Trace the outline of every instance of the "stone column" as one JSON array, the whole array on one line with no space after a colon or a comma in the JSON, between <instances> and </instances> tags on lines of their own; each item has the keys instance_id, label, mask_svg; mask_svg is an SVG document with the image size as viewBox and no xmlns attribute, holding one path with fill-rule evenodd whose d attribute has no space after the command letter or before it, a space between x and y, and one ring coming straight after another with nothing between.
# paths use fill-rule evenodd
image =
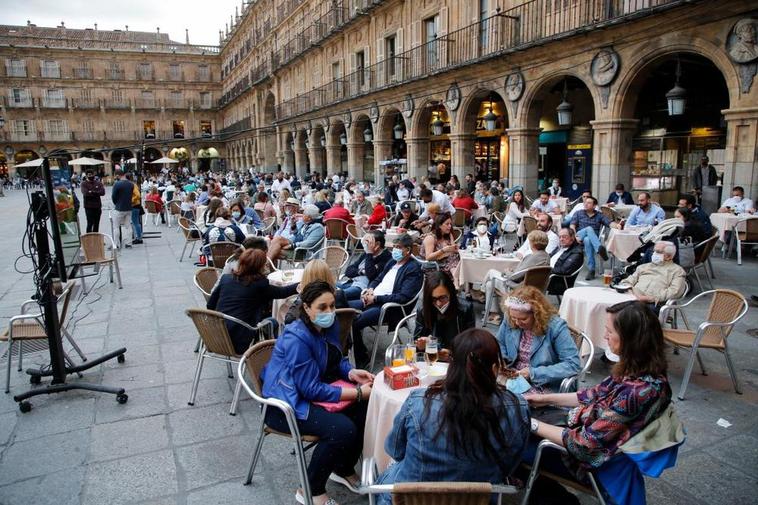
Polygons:
<instances>
[{"instance_id":1,"label":"stone column","mask_svg":"<svg viewBox=\"0 0 758 505\"><path fill-rule=\"evenodd\" d=\"M727 123L727 136L725 153L723 185L724 189L723 200L727 197L731 188L735 186L742 186L745 191L745 196L752 198L754 202L758 196L758 107L747 107L722 110Z\"/></svg>"},{"instance_id":2,"label":"stone column","mask_svg":"<svg viewBox=\"0 0 758 505\"><path fill-rule=\"evenodd\" d=\"M616 184L623 183L627 189L631 189L631 171L633 162L632 151L632 140L637 129L638 120L633 119L590 120L593 130L592 159L591 175L592 179L591 187L593 195L601 201L615 189Z\"/></svg>"},{"instance_id":3,"label":"stone column","mask_svg":"<svg viewBox=\"0 0 758 505\"><path fill-rule=\"evenodd\" d=\"M419 182L420 178L428 174L428 168L430 163L429 158L429 140L426 136L421 138L406 138L408 170L408 177L416 177Z\"/></svg>"},{"instance_id":4,"label":"stone column","mask_svg":"<svg viewBox=\"0 0 758 505\"><path fill-rule=\"evenodd\" d=\"M322 174L324 169L324 148L318 142L318 145L312 145L308 150L310 165L311 173L315 174L316 173ZM317 143L315 139L311 139L311 144Z\"/></svg>"},{"instance_id":5,"label":"stone column","mask_svg":"<svg viewBox=\"0 0 758 505\"><path fill-rule=\"evenodd\" d=\"M341 171L341 147L340 143L332 144L327 143L326 148L326 170L328 175L332 175Z\"/></svg>"},{"instance_id":6,"label":"stone column","mask_svg":"<svg viewBox=\"0 0 758 505\"><path fill-rule=\"evenodd\" d=\"M384 166L381 165L380 162L391 158L392 140L379 139L375 139L373 143L374 145L374 184L384 186L384 177L385 171Z\"/></svg>"},{"instance_id":7,"label":"stone column","mask_svg":"<svg viewBox=\"0 0 758 505\"><path fill-rule=\"evenodd\" d=\"M296 146L294 152L294 171L298 177L302 178L305 176L308 162L308 150L304 147Z\"/></svg>"},{"instance_id":8,"label":"stone column","mask_svg":"<svg viewBox=\"0 0 758 505\"><path fill-rule=\"evenodd\" d=\"M353 178L357 181L362 180L363 168L363 163L365 151L365 143L361 142L356 143L347 143L348 165L348 177Z\"/></svg>"},{"instance_id":9,"label":"stone column","mask_svg":"<svg viewBox=\"0 0 758 505\"><path fill-rule=\"evenodd\" d=\"M451 175L456 175L462 182L466 173L474 173L474 165L475 161L474 152L474 142L477 136L473 134L450 134L449 136L451 143L451 165L452 163Z\"/></svg>"},{"instance_id":10,"label":"stone column","mask_svg":"<svg viewBox=\"0 0 758 505\"><path fill-rule=\"evenodd\" d=\"M509 186L522 185L528 194L534 194L537 188L539 158L538 141L538 137L541 131L539 128L510 128L506 130L508 136L509 146Z\"/></svg>"}]
</instances>

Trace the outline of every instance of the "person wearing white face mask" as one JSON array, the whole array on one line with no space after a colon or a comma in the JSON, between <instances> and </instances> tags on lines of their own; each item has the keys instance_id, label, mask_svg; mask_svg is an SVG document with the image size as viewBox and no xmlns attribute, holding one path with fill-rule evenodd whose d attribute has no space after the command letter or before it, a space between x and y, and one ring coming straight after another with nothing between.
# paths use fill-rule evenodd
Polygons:
<instances>
[{"instance_id":1,"label":"person wearing white face mask","mask_svg":"<svg viewBox=\"0 0 758 505\"><path fill-rule=\"evenodd\" d=\"M454 338L464 330L475 327L473 304L458 296L454 285L450 277L442 272L436 271L428 274L425 278L423 296L417 307L417 314L414 332L414 337L418 349L423 351L430 336L437 338L439 347L439 359L446 362L450 354Z\"/></svg>"},{"instance_id":2,"label":"person wearing white face mask","mask_svg":"<svg viewBox=\"0 0 758 505\"><path fill-rule=\"evenodd\" d=\"M735 213L739 214L748 213L753 214L755 210L753 201L749 198L745 198L744 193L744 189L740 186L735 186L732 191L732 196L724 201L718 212L723 213Z\"/></svg>"},{"instance_id":3,"label":"person wearing white face mask","mask_svg":"<svg viewBox=\"0 0 758 505\"><path fill-rule=\"evenodd\" d=\"M647 263L638 267L633 274L622 282L632 286L632 292L638 300L649 304L656 313L667 300L680 298L684 294L686 287L686 271L673 261L677 249L673 243L665 241L655 242L654 251L651 257L651 263Z\"/></svg>"},{"instance_id":4,"label":"person wearing white face mask","mask_svg":"<svg viewBox=\"0 0 758 505\"><path fill-rule=\"evenodd\" d=\"M373 374L353 367L341 351L339 322L336 322L334 288L324 281L314 281L303 287L301 294L302 305L299 319L285 327L262 374L264 396L284 401L291 406L301 435L313 435L319 437L307 470L307 476L315 505L324 505L335 502L326 494L326 482L332 480L357 493L359 479L354 470L362 450L367 404L374 378ZM290 429L283 413L278 409L268 409L265 418L266 426L288 434ZM300 488L295 495L297 503L306 503Z\"/></svg>"},{"instance_id":5,"label":"person wearing white face mask","mask_svg":"<svg viewBox=\"0 0 758 505\"><path fill-rule=\"evenodd\" d=\"M560 197L562 192L562 187L561 189L559 179L556 178L552 180L552 184L548 189L548 191L550 195L550 197Z\"/></svg>"},{"instance_id":6,"label":"person wearing white face mask","mask_svg":"<svg viewBox=\"0 0 758 505\"><path fill-rule=\"evenodd\" d=\"M491 251L494 244L495 238L493 234L489 233L489 220L485 217L481 217L476 220L474 228L464 236L462 248L467 249L471 243L475 249L485 251Z\"/></svg>"},{"instance_id":7,"label":"person wearing white face mask","mask_svg":"<svg viewBox=\"0 0 758 505\"><path fill-rule=\"evenodd\" d=\"M345 273L347 280L337 285L338 288L342 289L347 300L357 300L360 296L363 290L367 289L372 281L381 273L392 256L390 250L385 248L385 234L380 230L373 230L365 235L361 240L365 252L346 268Z\"/></svg>"}]
</instances>

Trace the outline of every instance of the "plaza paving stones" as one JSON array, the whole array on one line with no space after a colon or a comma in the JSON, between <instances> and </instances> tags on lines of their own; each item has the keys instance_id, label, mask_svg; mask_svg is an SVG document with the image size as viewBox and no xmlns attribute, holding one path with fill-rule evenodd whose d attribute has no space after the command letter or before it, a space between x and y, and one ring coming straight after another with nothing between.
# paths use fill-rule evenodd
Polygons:
<instances>
[{"instance_id":1,"label":"plaza paving stones","mask_svg":"<svg viewBox=\"0 0 758 505\"><path fill-rule=\"evenodd\" d=\"M73 335L89 357L126 345L126 363L111 362L87 371L80 380L126 387L129 403L120 406L112 396L82 391L32 398L33 411L21 415L11 396L30 387L28 375L12 370L11 395L0 394L0 505L97 505L120 504L159 505L270 505L293 504L297 478L290 440L268 437L251 487L242 485L260 423L260 412L250 399L241 401L238 416L228 416L235 381L228 378L224 363L206 362L194 407L187 404L197 356L193 351L198 335L183 310L191 306L203 306L203 298L192 285L193 262L178 263L183 238L174 229L160 228L162 236L120 253L124 290L107 281L107 274L86 279L90 293L82 298L71 317ZM675 405L688 430L688 439L681 452L678 466L657 479L647 481L648 503L671 505L723 503L753 504L758 493L758 423L758 347L747 331L758 326L755 307L729 337L732 354L745 394L734 394L723 357L715 352L702 352L708 375L694 371L686 399ZM33 292L31 277L15 272L12 261L18 256L27 208L25 193L10 191L0 202L0 235L7 239L0 242L0 322L3 326ZM715 286L733 288L747 295L758 293L758 261L745 257L743 266L714 256ZM687 355L670 355L670 377L675 393L678 389ZM369 501L330 483L327 490L342 504L364 504ZM584 385L591 385L606 376L609 368L597 360ZM24 367L46 365L45 352L25 355ZM701 318L707 303L695 303L690 320ZM715 425L720 417L733 424L728 429ZM583 503L594 503L591 498L581 497Z\"/></svg>"}]
</instances>

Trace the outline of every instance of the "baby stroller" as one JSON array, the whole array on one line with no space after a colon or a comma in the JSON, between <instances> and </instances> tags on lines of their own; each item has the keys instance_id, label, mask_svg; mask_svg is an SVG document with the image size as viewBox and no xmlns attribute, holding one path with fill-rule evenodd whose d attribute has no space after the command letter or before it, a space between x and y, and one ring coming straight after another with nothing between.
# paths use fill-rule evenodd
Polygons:
<instances>
[{"instance_id":1,"label":"baby stroller","mask_svg":"<svg viewBox=\"0 0 758 505\"><path fill-rule=\"evenodd\" d=\"M650 262L654 249L655 243L661 241L671 241L677 248L673 261L677 264L679 260L678 256L678 242L677 237L684 225L680 219L672 218L663 221L639 237L641 244L627 259L627 265L618 273L613 276L613 284L618 284L619 282L633 274L640 265Z\"/></svg>"}]
</instances>

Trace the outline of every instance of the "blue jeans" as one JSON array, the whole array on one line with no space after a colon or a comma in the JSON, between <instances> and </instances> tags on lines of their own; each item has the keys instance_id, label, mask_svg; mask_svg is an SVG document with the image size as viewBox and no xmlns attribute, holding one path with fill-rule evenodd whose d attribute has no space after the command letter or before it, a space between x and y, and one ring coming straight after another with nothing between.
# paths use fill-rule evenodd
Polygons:
<instances>
[{"instance_id":1,"label":"blue jeans","mask_svg":"<svg viewBox=\"0 0 758 505\"><path fill-rule=\"evenodd\" d=\"M140 208L132 208L131 220L132 224L134 233L134 239L142 239L142 225L140 213Z\"/></svg>"},{"instance_id":2,"label":"blue jeans","mask_svg":"<svg viewBox=\"0 0 758 505\"><path fill-rule=\"evenodd\" d=\"M595 271L595 256L601 244L600 240L592 227L588 226L579 231L577 234L577 238L582 240L584 247L585 257L587 260L587 266L590 271Z\"/></svg>"},{"instance_id":3,"label":"blue jeans","mask_svg":"<svg viewBox=\"0 0 758 505\"><path fill-rule=\"evenodd\" d=\"M365 362L370 358L368 351L363 341L362 334L363 329L377 324L379 320L381 309L381 305L376 304L364 307L362 299L348 301L349 306L358 310L362 310L362 313L354 319L353 326L353 345L356 362Z\"/></svg>"},{"instance_id":4,"label":"blue jeans","mask_svg":"<svg viewBox=\"0 0 758 505\"><path fill-rule=\"evenodd\" d=\"M362 291L361 287L355 286L351 283L345 282L347 283L338 283L337 288L341 289L345 295L347 301L359 299ZM359 310L363 310L360 307Z\"/></svg>"}]
</instances>

